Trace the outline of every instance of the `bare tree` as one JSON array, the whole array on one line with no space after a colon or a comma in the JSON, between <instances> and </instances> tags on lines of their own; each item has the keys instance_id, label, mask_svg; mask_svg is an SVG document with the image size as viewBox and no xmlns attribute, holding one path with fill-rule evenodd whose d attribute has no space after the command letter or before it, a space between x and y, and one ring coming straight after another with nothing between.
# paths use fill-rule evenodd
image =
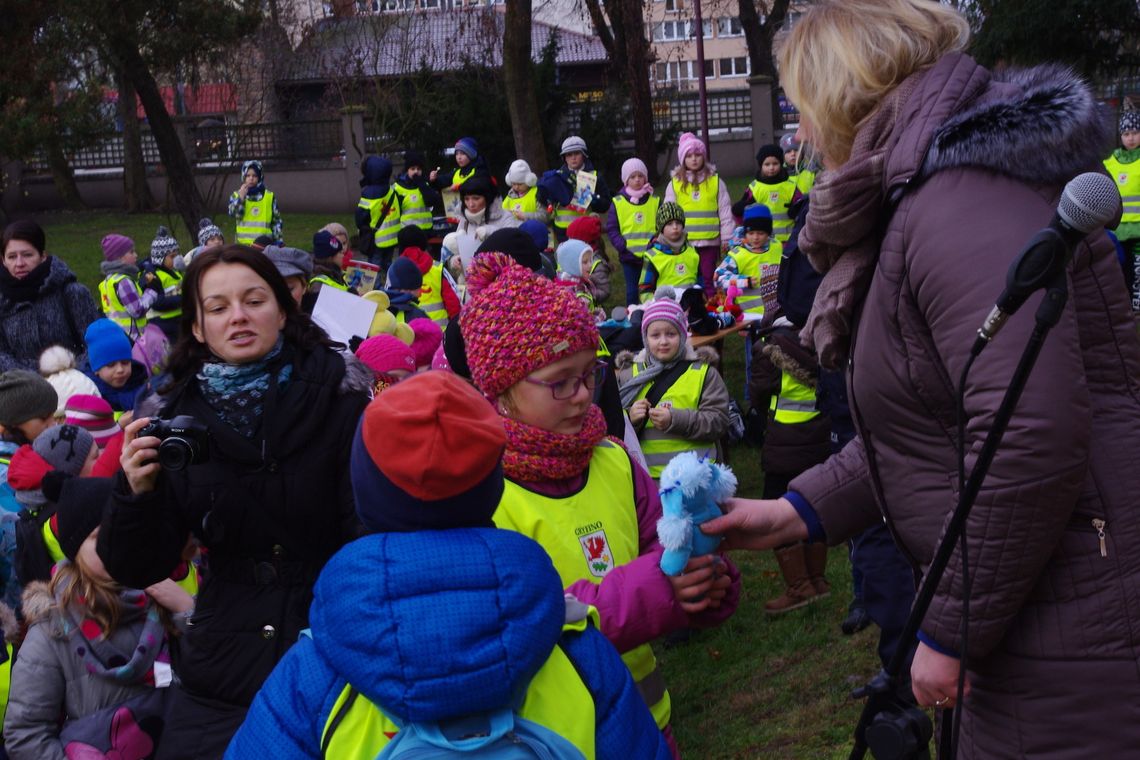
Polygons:
<instances>
[{"instance_id":1,"label":"bare tree","mask_svg":"<svg viewBox=\"0 0 1140 760\"><path fill-rule=\"evenodd\" d=\"M779 79L773 55L773 41L776 33L786 21L790 0L770 0L771 4L762 20L754 0L739 0L739 19L745 36L752 75L763 75L771 78L772 84L771 88L772 110L774 122L771 126L772 134L783 127L778 95Z\"/></svg>"},{"instance_id":2,"label":"bare tree","mask_svg":"<svg viewBox=\"0 0 1140 760\"><path fill-rule=\"evenodd\" d=\"M531 0L514 0L506 5L502 60L505 89L516 153L528 163L534 172L540 173L547 168L544 138L534 87L531 35L532 9Z\"/></svg>"},{"instance_id":3,"label":"bare tree","mask_svg":"<svg viewBox=\"0 0 1140 760\"><path fill-rule=\"evenodd\" d=\"M142 150L141 133L137 116L137 100L134 86L122 72L118 71L115 75L118 97L117 111L123 128L124 184L124 193L128 213L138 213L150 210L154 204L147 181L146 168Z\"/></svg>"}]
</instances>

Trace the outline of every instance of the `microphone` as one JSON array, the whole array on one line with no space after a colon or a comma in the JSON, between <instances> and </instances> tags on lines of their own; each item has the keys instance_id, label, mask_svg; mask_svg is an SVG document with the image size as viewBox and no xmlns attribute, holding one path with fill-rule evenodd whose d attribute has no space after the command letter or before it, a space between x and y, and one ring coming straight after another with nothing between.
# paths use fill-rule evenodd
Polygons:
<instances>
[{"instance_id":1,"label":"microphone","mask_svg":"<svg viewBox=\"0 0 1140 760\"><path fill-rule=\"evenodd\" d=\"M1077 244L1089 234L1113 220L1121 209L1121 198L1115 182L1103 173L1089 172L1077 176L1066 184L1056 212L1049 225L1036 233L1008 269L1005 288L979 330L974 349L975 355L997 335L1007 321L1025 302L1031 294L1047 286L1067 264Z\"/></svg>"}]
</instances>

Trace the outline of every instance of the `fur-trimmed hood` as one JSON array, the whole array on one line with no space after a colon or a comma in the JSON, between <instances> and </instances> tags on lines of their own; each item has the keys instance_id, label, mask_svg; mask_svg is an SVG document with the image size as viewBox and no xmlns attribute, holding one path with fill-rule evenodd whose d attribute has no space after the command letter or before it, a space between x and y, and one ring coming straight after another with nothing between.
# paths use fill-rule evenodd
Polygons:
<instances>
[{"instance_id":1,"label":"fur-trimmed hood","mask_svg":"<svg viewBox=\"0 0 1140 760\"><path fill-rule=\"evenodd\" d=\"M25 586L21 600L22 612L27 625L30 626L47 618L55 608L55 601L50 591L49 583L42 581L33 581ZM7 621L3 621L5 636L8 637ZM4 610L11 611L0 605L0 621Z\"/></svg>"},{"instance_id":2,"label":"fur-trimmed hood","mask_svg":"<svg viewBox=\"0 0 1140 760\"><path fill-rule=\"evenodd\" d=\"M1093 170L1100 165L1102 149L1111 142L1112 126L1086 83L1069 68L1054 64L991 73L965 54L947 54L926 73L900 114L900 122L908 125L888 163L886 174L888 185L913 174L920 166L923 177L948 168L975 167L989 170L1033 184L1063 184L1081 172Z\"/></svg>"}]
</instances>

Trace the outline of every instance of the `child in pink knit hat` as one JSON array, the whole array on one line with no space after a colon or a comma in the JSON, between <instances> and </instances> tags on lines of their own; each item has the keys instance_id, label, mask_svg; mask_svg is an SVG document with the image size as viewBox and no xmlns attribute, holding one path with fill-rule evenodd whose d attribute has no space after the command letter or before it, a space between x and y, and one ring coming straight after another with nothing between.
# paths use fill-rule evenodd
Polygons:
<instances>
[{"instance_id":1,"label":"child in pink knit hat","mask_svg":"<svg viewBox=\"0 0 1140 760\"><path fill-rule=\"evenodd\" d=\"M739 596L739 572L724 558L711 555L691 559L684 575L671 579L658 566L662 549L656 538L656 521L662 516L658 491L649 474L619 444L607 438L603 413L593 402L593 392L608 369L597 357L598 335L592 318L575 294L522 267L501 253L477 255L467 274L469 300L459 316L473 383L497 406L507 433L507 449L503 458L506 488L493 520L498 527L515 530L538 541L551 556L568 592L600 611L602 632L615 644L645 693L652 693L650 708L659 726L671 742L669 701L649 641L678 629L717 625L733 613ZM519 318L519 304L525 303L536 318Z\"/></svg>"},{"instance_id":2,"label":"child in pink knit hat","mask_svg":"<svg viewBox=\"0 0 1140 760\"><path fill-rule=\"evenodd\" d=\"M423 371L430 368L437 349L442 345L443 337L443 331L439 324L430 318L418 318L408 323L415 337L411 347L414 354L417 371Z\"/></svg>"},{"instance_id":3,"label":"child in pink knit hat","mask_svg":"<svg viewBox=\"0 0 1140 760\"><path fill-rule=\"evenodd\" d=\"M727 251L735 226L732 211L732 202L725 182L721 180L714 165L707 161L708 149L695 134L686 132L680 136L678 146L678 161L664 195L664 202L676 202L684 211L689 242L695 247L700 258L700 270L706 296L715 294L714 271L721 257Z\"/></svg>"},{"instance_id":4,"label":"child in pink knit hat","mask_svg":"<svg viewBox=\"0 0 1140 760\"><path fill-rule=\"evenodd\" d=\"M357 358L373 372L374 380L373 393L378 394L386 388L415 373L416 369L416 359L412 347L393 335L379 334L362 342L355 352Z\"/></svg>"}]
</instances>

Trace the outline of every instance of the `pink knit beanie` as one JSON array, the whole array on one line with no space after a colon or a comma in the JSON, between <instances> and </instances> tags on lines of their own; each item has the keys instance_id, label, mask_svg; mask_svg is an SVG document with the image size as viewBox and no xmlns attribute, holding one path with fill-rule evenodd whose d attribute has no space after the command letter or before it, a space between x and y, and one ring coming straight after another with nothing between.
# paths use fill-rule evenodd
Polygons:
<instances>
[{"instance_id":1,"label":"pink knit beanie","mask_svg":"<svg viewBox=\"0 0 1140 760\"><path fill-rule=\"evenodd\" d=\"M687 155L695 151L707 157L707 152L705 144L694 134L690 132L686 132L681 135L679 139L678 150L677 154L679 163L683 163Z\"/></svg>"},{"instance_id":2,"label":"pink knit beanie","mask_svg":"<svg viewBox=\"0 0 1140 760\"><path fill-rule=\"evenodd\" d=\"M443 342L443 332L438 323L428 318L417 318L408 323L415 336L411 347L414 354L417 367L424 367L430 365L437 349Z\"/></svg>"},{"instance_id":3,"label":"pink knit beanie","mask_svg":"<svg viewBox=\"0 0 1140 760\"><path fill-rule=\"evenodd\" d=\"M416 360L412 348L394 336L386 333L374 336L362 342L355 352L357 357L376 374L387 374L395 370L405 370L409 372L416 372Z\"/></svg>"},{"instance_id":4,"label":"pink knit beanie","mask_svg":"<svg viewBox=\"0 0 1140 760\"><path fill-rule=\"evenodd\" d=\"M648 172L645 163L639 158L633 157L625 161L622 165L620 175L623 185L627 183L632 174L640 172L648 179Z\"/></svg>"},{"instance_id":5,"label":"pink knit beanie","mask_svg":"<svg viewBox=\"0 0 1140 760\"><path fill-rule=\"evenodd\" d=\"M494 252L477 255L465 276L470 299L462 311L460 324L473 381L489 398L496 398L534 371L581 350L597 350L598 331L583 302L571 291L519 265L505 254Z\"/></svg>"},{"instance_id":6,"label":"pink knit beanie","mask_svg":"<svg viewBox=\"0 0 1140 760\"><path fill-rule=\"evenodd\" d=\"M666 298L655 300L646 305L642 312L641 332L644 340L651 322L660 321L671 323L683 339L687 334L687 317L681 306L671 298Z\"/></svg>"},{"instance_id":7,"label":"pink knit beanie","mask_svg":"<svg viewBox=\"0 0 1140 760\"><path fill-rule=\"evenodd\" d=\"M74 425L86 429L93 437L97 446L102 450L116 436L122 434L122 430L114 419L112 407L108 402L98 395L77 394L70 397L66 404L64 412L66 424Z\"/></svg>"},{"instance_id":8,"label":"pink knit beanie","mask_svg":"<svg viewBox=\"0 0 1140 760\"><path fill-rule=\"evenodd\" d=\"M101 243L104 259L109 262L118 260L135 248L133 240L121 234L112 233L107 235L103 238Z\"/></svg>"}]
</instances>

